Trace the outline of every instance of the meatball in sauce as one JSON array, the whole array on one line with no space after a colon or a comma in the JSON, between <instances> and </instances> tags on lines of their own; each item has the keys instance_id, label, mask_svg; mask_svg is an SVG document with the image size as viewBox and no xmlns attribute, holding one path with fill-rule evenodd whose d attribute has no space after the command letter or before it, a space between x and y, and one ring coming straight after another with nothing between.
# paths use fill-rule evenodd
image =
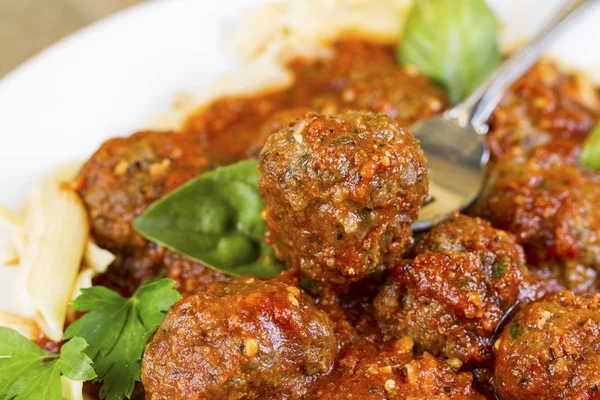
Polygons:
<instances>
[{"instance_id":1,"label":"meatball in sauce","mask_svg":"<svg viewBox=\"0 0 600 400\"><path fill-rule=\"evenodd\" d=\"M315 307L309 297L296 287L277 281L263 281L250 277L241 277L213 284L175 304L169 312L145 351L142 368L142 379L148 399L156 400L165 399L300 399L307 393L313 381L332 370L337 350L332 321L326 314Z\"/></svg>"},{"instance_id":2,"label":"meatball in sauce","mask_svg":"<svg viewBox=\"0 0 600 400\"><path fill-rule=\"evenodd\" d=\"M492 228L490 224L480 219L454 214L449 220L440 224L420 239L412 251L414 259L403 261L394 268L389 279L382 287L374 303L375 315L384 334L392 339L409 335L420 350L471 364L491 362L493 333L505 314L518 302L525 272L524 252L511 234Z\"/></svg>"},{"instance_id":3,"label":"meatball in sauce","mask_svg":"<svg viewBox=\"0 0 600 400\"><path fill-rule=\"evenodd\" d=\"M495 380L498 393L502 400L534 399L547 400L551 399L562 400L572 399L579 400L600 398L600 294L583 296L578 296L568 291L563 291L526 306L507 324L495 345Z\"/></svg>"},{"instance_id":4,"label":"meatball in sauce","mask_svg":"<svg viewBox=\"0 0 600 400\"><path fill-rule=\"evenodd\" d=\"M428 194L427 162L416 139L409 134L411 124L444 111L448 103L442 91L415 70L397 65L394 47L350 39L334 44L332 57L311 61L298 58L289 64L295 83L289 88L251 95L220 98L191 114L179 132L143 132L105 142L85 165L75 183L91 216L92 234L100 246L117 254L117 262L95 282L131 292L145 280L164 273L185 298L174 305L148 345L141 366L146 399L316 400L321 399L429 400L454 399L598 399L599 344L598 289L600 257L600 178L579 166L580 147L600 115L600 95L548 62L541 62L510 88L491 120L488 138L495 167L481 202L469 213L482 219L456 214L414 242L411 226ZM266 225L265 240L289 269L267 280L249 276L230 278L141 237L132 228L132 220L158 199L206 170L257 156ZM559 292L564 286L578 293Z\"/></svg>"},{"instance_id":5,"label":"meatball in sauce","mask_svg":"<svg viewBox=\"0 0 600 400\"><path fill-rule=\"evenodd\" d=\"M600 176L579 166L580 145L575 141L557 140L536 147L531 152L517 147L499 158L485 198L483 210L478 213L500 228L512 232L524 247L531 264L551 271L561 284L567 288L581 292L592 288L600 270Z\"/></svg>"},{"instance_id":6,"label":"meatball in sauce","mask_svg":"<svg viewBox=\"0 0 600 400\"><path fill-rule=\"evenodd\" d=\"M106 141L83 166L76 181L77 188L90 215L92 228L92 234L98 245L116 254L118 260L111 268L110 274L104 278L103 284L119 286L125 292L134 290L141 282L166 270L165 259L169 260L173 256L169 250L148 241L136 232L133 227L133 220L151 204L177 187L207 170L208 162L205 152L196 141L191 138L171 132L144 131L125 138L117 138ZM199 263L195 268L202 271L206 281L219 280L223 275L207 269Z\"/></svg>"},{"instance_id":7,"label":"meatball in sauce","mask_svg":"<svg viewBox=\"0 0 600 400\"><path fill-rule=\"evenodd\" d=\"M419 209L428 193L427 163L417 140L390 117L369 113L352 113L333 117L308 113L303 120L270 136L259 157L260 193L265 203L266 240L275 250L276 256L302 272L309 279L337 284L359 279L375 271L380 265L397 261L412 243L411 224L416 220Z\"/></svg>"},{"instance_id":8,"label":"meatball in sauce","mask_svg":"<svg viewBox=\"0 0 600 400\"><path fill-rule=\"evenodd\" d=\"M459 372L458 369L428 353L415 357L413 353L414 343L410 337L404 337L380 348L364 340L350 347L341 354L333 372L319 381L308 399L353 400L426 399L485 400L484 396L478 393L473 386L473 375L468 372Z\"/></svg>"}]
</instances>

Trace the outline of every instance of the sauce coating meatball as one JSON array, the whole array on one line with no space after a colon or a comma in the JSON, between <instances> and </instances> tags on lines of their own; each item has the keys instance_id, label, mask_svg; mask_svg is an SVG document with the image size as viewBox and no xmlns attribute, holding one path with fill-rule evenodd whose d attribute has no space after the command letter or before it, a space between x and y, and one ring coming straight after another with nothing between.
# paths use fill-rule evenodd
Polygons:
<instances>
[{"instance_id":1,"label":"sauce coating meatball","mask_svg":"<svg viewBox=\"0 0 600 400\"><path fill-rule=\"evenodd\" d=\"M564 291L547 297L541 301L530 304L520 311L505 328L495 344L495 380L498 393L503 400L536 398L541 400L552 399L575 399L579 400L600 398L600 294L579 297L568 291Z\"/></svg>"},{"instance_id":2,"label":"sauce coating meatball","mask_svg":"<svg viewBox=\"0 0 600 400\"><path fill-rule=\"evenodd\" d=\"M579 166L580 145L576 142L555 140L529 151L517 148L498 159L492 184L485 198L483 208L479 213L499 228L504 229L515 234L520 244L524 245L530 264L555 270L560 282L568 288L579 292L587 290L592 286L600 268L600 176Z\"/></svg>"},{"instance_id":3,"label":"sauce coating meatball","mask_svg":"<svg viewBox=\"0 0 600 400\"><path fill-rule=\"evenodd\" d=\"M486 399L473 388L473 375L468 372L459 372L453 367L428 353L424 353L421 357L415 358L413 354L413 343L411 337L405 337L381 350L364 340L346 350L339 359L333 372L318 382L315 389L307 398L311 400L323 399L334 400L387 400L391 399L430 400L454 399L469 400L482 400Z\"/></svg>"},{"instance_id":4,"label":"sauce coating meatball","mask_svg":"<svg viewBox=\"0 0 600 400\"><path fill-rule=\"evenodd\" d=\"M149 277L153 276L166 266L165 259L172 253L168 250L149 242L135 231L132 225L133 220L139 215L153 202L204 171L209 166L205 153L197 142L188 137L170 132L143 131L126 138L117 138L106 141L82 168L77 179L78 190L90 215L93 235L100 246L119 255L118 261L111 271L116 281L133 284L130 290ZM213 275L217 280L221 275L208 270L198 264L197 269L205 269L207 275Z\"/></svg>"},{"instance_id":5,"label":"sauce coating meatball","mask_svg":"<svg viewBox=\"0 0 600 400\"><path fill-rule=\"evenodd\" d=\"M493 154L499 156L517 147L529 149L539 144L559 139L583 140L594 126L600 115L600 96L595 90L593 84L585 81L583 76L570 76L560 71L556 65L546 60L539 62L525 75L512 85L495 111L490 121L491 130L487 138Z\"/></svg>"},{"instance_id":6,"label":"sauce coating meatball","mask_svg":"<svg viewBox=\"0 0 600 400\"><path fill-rule=\"evenodd\" d=\"M445 96L434 88L424 76L418 74L416 70L404 70L395 65L376 65L369 67L352 70L345 79L338 81L335 85L331 85L330 90L316 95L312 102L312 107L322 113L330 115L355 111L368 111L387 115L396 120L404 126L409 126L420 120L431 117L440 112L447 107Z\"/></svg>"},{"instance_id":7,"label":"sauce coating meatball","mask_svg":"<svg viewBox=\"0 0 600 400\"><path fill-rule=\"evenodd\" d=\"M489 362L492 355L492 339L494 331L507 311L518 301L524 273L524 252L511 234L492 228L490 224L480 219L454 214L449 220L439 225L420 239L413 250L415 257L396 266L387 282L383 285L374 302L375 315L384 334L389 337L400 337L407 335L413 338L419 350L469 363Z\"/></svg>"},{"instance_id":8,"label":"sauce coating meatball","mask_svg":"<svg viewBox=\"0 0 600 400\"><path fill-rule=\"evenodd\" d=\"M175 281L174 289L180 292L183 297L187 297L206 286L214 282L227 280L227 276L217 272L197 262L165 249L165 255L163 259L164 266L168 269L166 277Z\"/></svg>"},{"instance_id":9,"label":"sauce coating meatball","mask_svg":"<svg viewBox=\"0 0 600 400\"><path fill-rule=\"evenodd\" d=\"M148 242L135 231L132 226L133 219L142 212L154 201L205 170L207 166L207 160L202 148L187 137L173 133L145 131L137 133L129 137L112 139L105 142L83 167L79 175L79 192L82 196L91 216L94 236L101 247L114 251L118 251L132 246L143 247Z\"/></svg>"},{"instance_id":10,"label":"sauce coating meatball","mask_svg":"<svg viewBox=\"0 0 600 400\"><path fill-rule=\"evenodd\" d=\"M374 271L382 264L396 261L412 243L411 224L416 220L418 211L428 192L428 184L426 160L417 140L404 130L389 117L370 113L354 113L336 117L309 114L295 125L270 136L259 157L260 181L260 194L264 201L267 226L265 239L274 249L277 257L300 269L308 279L340 283L350 280L357 280Z\"/></svg>"},{"instance_id":11,"label":"sauce coating meatball","mask_svg":"<svg viewBox=\"0 0 600 400\"><path fill-rule=\"evenodd\" d=\"M142 379L148 399L281 399L299 398L308 391L309 386L319 375L329 373L336 355L337 345L333 332L333 324L327 315L315 307L310 298L299 289L281 282L266 281L245 277L212 284L175 304L169 312L145 351L142 368Z\"/></svg>"}]
</instances>

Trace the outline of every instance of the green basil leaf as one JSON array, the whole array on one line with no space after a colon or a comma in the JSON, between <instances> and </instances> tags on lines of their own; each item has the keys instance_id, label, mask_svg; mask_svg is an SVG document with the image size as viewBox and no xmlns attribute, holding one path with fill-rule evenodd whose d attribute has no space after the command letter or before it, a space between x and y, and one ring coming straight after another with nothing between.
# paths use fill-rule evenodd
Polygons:
<instances>
[{"instance_id":1,"label":"green basil leaf","mask_svg":"<svg viewBox=\"0 0 600 400\"><path fill-rule=\"evenodd\" d=\"M446 90L451 101L456 103L466 96L474 89L498 67L502 60L497 44L498 28L498 21L484 0L418 0L414 5L408 16L398 49L398 60L403 65L412 65Z\"/></svg>"},{"instance_id":2,"label":"green basil leaf","mask_svg":"<svg viewBox=\"0 0 600 400\"><path fill-rule=\"evenodd\" d=\"M134 220L134 227L143 236L187 257L197 261L215 270L234 276L250 274L265 277L276 275L282 270L274 258L272 250L263 240L265 224L260 215L264 206L258 192L259 171L255 160L249 160L210 171L187 183L153 204L141 215Z\"/></svg>"},{"instance_id":3,"label":"green basil leaf","mask_svg":"<svg viewBox=\"0 0 600 400\"><path fill-rule=\"evenodd\" d=\"M584 167L600 173L600 125L596 125L596 126L589 135L584 143L580 157L580 164Z\"/></svg>"}]
</instances>

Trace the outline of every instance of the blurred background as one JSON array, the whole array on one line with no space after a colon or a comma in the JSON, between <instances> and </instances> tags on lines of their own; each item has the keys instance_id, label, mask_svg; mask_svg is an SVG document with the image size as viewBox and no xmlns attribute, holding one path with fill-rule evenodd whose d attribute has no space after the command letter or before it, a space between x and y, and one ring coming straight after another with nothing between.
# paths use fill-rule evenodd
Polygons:
<instances>
[{"instance_id":1,"label":"blurred background","mask_svg":"<svg viewBox=\"0 0 600 400\"><path fill-rule=\"evenodd\" d=\"M0 78L36 53L78 29L94 21L121 9L143 1L144 0L0 0Z\"/></svg>"}]
</instances>

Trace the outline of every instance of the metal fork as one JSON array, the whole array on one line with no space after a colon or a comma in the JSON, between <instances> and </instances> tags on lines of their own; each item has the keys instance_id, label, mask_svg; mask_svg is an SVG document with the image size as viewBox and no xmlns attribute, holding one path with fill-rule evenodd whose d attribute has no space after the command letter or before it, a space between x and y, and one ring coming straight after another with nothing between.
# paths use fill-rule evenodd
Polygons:
<instances>
[{"instance_id":1,"label":"metal fork","mask_svg":"<svg viewBox=\"0 0 600 400\"><path fill-rule=\"evenodd\" d=\"M571 0L556 12L535 36L508 59L478 88L465 100L440 116L421 121L411 127L410 132L419 139L429 163L430 187L431 202L423 206L418 220L413 226L413 230L420 231L429 229L457 209L463 210L472 204L480 193L485 176L485 167L489 159L489 151L484 136L488 131L487 122L509 86L531 68L558 34L599 0Z\"/></svg>"}]
</instances>

